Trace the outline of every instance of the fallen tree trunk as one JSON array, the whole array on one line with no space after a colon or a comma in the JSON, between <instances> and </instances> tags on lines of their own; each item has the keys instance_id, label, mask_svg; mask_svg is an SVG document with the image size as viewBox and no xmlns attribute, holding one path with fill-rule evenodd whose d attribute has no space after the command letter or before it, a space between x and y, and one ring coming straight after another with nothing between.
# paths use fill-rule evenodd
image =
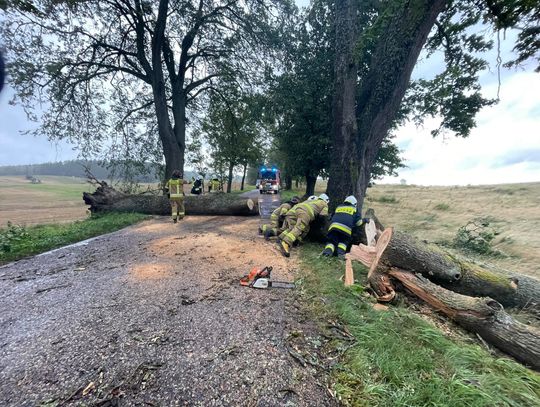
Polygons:
<instances>
[{"instance_id":1,"label":"fallen tree trunk","mask_svg":"<svg viewBox=\"0 0 540 407\"><path fill-rule=\"evenodd\" d=\"M461 274L459 266L451 261L446 255L404 233L388 228L382 233L377 242L376 248L378 257L376 260L375 268L380 260L384 265L397 267L421 274L429 278L433 278L439 281L452 282L461 279ZM369 267L373 267L372 263L376 259L364 256L371 251L363 245L358 246L352 246L350 254L352 259L359 260ZM381 247L381 238L384 242L384 247ZM383 235L387 240L383 239Z\"/></svg>"},{"instance_id":2,"label":"fallen tree trunk","mask_svg":"<svg viewBox=\"0 0 540 407\"><path fill-rule=\"evenodd\" d=\"M536 370L540 370L540 331L534 327L530 327L517 321L505 312L502 305L489 297L477 298L462 295L443 288L418 275L395 268L391 268L388 274L401 282L406 289L423 300L438 311L442 312L467 330L477 334L488 343L507 353L526 365Z\"/></svg>"},{"instance_id":3,"label":"fallen tree trunk","mask_svg":"<svg viewBox=\"0 0 540 407\"><path fill-rule=\"evenodd\" d=\"M444 251L436 246L426 244L405 233L393 230L392 237L390 241L379 257L382 265L389 267L394 267L421 274L425 277L451 290L461 294L479 297L491 297L505 306L526 309L535 314L540 315L540 281L534 278L516 273L495 271L485 266L481 266ZM372 267L374 256L373 250L362 244L358 246L352 246L350 254L351 259L359 261L368 267ZM385 286L378 283L374 279L373 283L375 292L380 285L381 290L378 294L383 297L389 292Z\"/></svg>"},{"instance_id":4,"label":"fallen tree trunk","mask_svg":"<svg viewBox=\"0 0 540 407\"><path fill-rule=\"evenodd\" d=\"M154 215L171 215L169 199L165 196L138 194L125 194L116 190L104 182L100 182L98 187L94 193L83 193L83 199L92 213L101 212L135 212ZM235 195L220 193L195 196L185 196L184 200L185 204L186 215L238 216L253 216L258 215L258 209L256 204L253 200L239 197Z\"/></svg>"}]
</instances>

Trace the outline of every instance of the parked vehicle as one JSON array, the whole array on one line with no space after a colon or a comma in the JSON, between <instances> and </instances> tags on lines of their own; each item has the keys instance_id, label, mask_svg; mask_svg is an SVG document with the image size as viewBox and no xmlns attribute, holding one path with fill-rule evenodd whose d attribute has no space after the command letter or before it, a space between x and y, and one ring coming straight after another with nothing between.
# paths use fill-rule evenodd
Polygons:
<instances>
[{"instance_id":1,"label":"parked vehicle","mask_svg":"<svg viewBox=\"0 0 540 407\"><path fill-rule=\"evenodd\" d=\"M256 185L260 192L260 194L268 193L272 193L276 194L280 191L281 187L280 170L275 167L267 168L269 167L262 167L259 172L257 181Z\"/></svg>"}]
</instances>

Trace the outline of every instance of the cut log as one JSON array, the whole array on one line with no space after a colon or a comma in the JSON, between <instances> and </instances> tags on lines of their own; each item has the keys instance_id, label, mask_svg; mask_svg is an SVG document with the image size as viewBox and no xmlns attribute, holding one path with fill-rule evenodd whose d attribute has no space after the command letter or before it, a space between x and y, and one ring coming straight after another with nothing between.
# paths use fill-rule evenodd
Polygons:
<instances>
[{"instance_id":1,"label":"cut log","mask_svg":"<svg viewBox=\"0 0 540 407\"><path fill-rule=\"evenodd\" d=\"M540 330L518 322L506 313L502 305L489 297L476 298L458 294L432 283L422 276L398 269L392 268L389 272L390 276L400 281L406 289L423 300L438 311L446 315L469 331L478 334L484 340L528 366L536 370L540 370Z\"/></svg>"},{"instance_id":2,"label":"cut log","mask_svg":"<svg viewBox=\"0 0 540 407\"><path fill-rule=\"evenodd\" d=\"M488 268L488 266L482 266L463 259L455 255L448 254L449 258L460 267L462 277L458 280L450 283L443 282L442 285L446 288L465 295L480 296L488 296L495 299L503 305L509 307L518 307L524 309L529 309L533 311L540 312L540 281L528 276L522 275L516 273L496 271Z\"/></svg>"},{"instance_id":3,"label":"cut log","mask_svg":"<svg viewBox=\"0 0 540 407\"><path fill-rule=\"evenodd\" d=\"M486 266L481 266L444 251L438 247L420 242L411 236L399 231L394 231L392 238L386 249L380 258L382 265L389 267L394 267L421 274L446 288L465 295L480 297L491 297L505 306L526 309L531 313L540 315L540 281L528 276L507 272L494 271ZM360 245L351 247L350 258L361 262L372 269L375 256L372 250L366 246Z\"/></svg>"},{"instance_id":4,"label":"cut log","mask_svg":"<svg viewBox=\"0 0 540 407\"><path fill-rule=\"evenodd\" d=\"M92 213L99 212L135 212L153 215L170 215L171 211L169 201L166 196L141 194L125 194L114 189L104 182L100 182L100 185L93 194L83 192L83 199ZM186 215L236 216L258 216L258 209L256 203L250 199L242 198L236 195L221 193L195 196L185 196L184 200Z\"/></svg>"},{"instance_id":5,"label":"cut log","mask_svg":"<svg viewBox=\"0 0 540 407\"><path fill-rule=\"evenodd\" d=\"M435 248L431 248L427 245L415 239L411 236L398 231L393 230L390 234L391 238L384 247L382 252L378 252L377 262L374 267L378 266L379 260L387 266L392 266L423 274L425 276L440 281L451 282L461 278L461 272L459 266L452 262L446 255ZM371 256L371 252L367 252L364 245L351 248L352 259L363 262ZM383 235L387 237L389 236L384 234L391 228L385 230L379 238L375 247L382 248L379 244ZM369 267L374 266L371 263Z\"/></svg>"},{"instance_id":6,"label":"cut log","mask_svg":"<svg viewBox=\"0 0 540 407\"><path fill-rule=\"evenodd\" d=\"M347 254L345 262L345 272L344 285L346 286L350 286L354 284L354 271L353 271L351 259L350 259Z\"/></svg>"}]
</instances>

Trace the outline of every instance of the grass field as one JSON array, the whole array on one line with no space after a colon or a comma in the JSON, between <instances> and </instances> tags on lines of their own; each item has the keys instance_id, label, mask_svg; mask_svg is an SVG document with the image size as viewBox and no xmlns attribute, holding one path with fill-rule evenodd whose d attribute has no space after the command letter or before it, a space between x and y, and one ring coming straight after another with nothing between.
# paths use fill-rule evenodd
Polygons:
<instances>
[{"instance_id":1,"label":"grass field","mask_svg":"<svg viewBox=\"0 0 540 407\"><path fill-rule=\"evenodd\" d=\"M373 208L381 221L387 226L392 226L412 234L421 239L450 247L459 228L475 218L485 217L499 233L493 241L493 248L501 252L501 256L487 256L475 255L476 260L485 261L498 267L534 276L540 278L540 183L455 187L429 187L401 185L377 185L369 189L364 209ZM324 192L325 184L319 183L316 189L317 193ZM296 194L302 195L303 191L287 191L286 196Z\"/></svg>"},{"instance_id":2,"label":"grass field","mask_svg":"<svg viewBox=\"0 0 540 407\"><path fill-rule=\"evenodd\" d=\"M364 292L367 269L355 262L355 277L361 282L349 288L344 287L341 277L343 273L343 263L336 259L320 260L320 245L308 244L301 247L302 268L304 277L301 281L305 307L309 315L316 315L319 321L338 321L346 327L346 332L351 336L345 341L334 340L323 347L328 351L344 355L331 370L331 387L344 406L371 407L404 406L430 406L447 407L462 406L487 407L498 406L531 407L540 405L540 376L508 358L490 354L477 339L448 323L442 331L432 322L437 319L426 314L423 318L408 307L391 306L385 311L375 311L372 307L375 300ZM327 331L326 338L336 337L327 323L320 328Z\"/></svg>"}]
</instances>

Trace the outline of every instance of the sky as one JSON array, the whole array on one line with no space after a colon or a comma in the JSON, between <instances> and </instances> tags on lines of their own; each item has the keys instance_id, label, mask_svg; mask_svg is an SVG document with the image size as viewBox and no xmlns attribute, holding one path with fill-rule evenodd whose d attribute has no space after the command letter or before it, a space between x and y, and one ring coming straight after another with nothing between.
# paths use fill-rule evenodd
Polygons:
<instances>
[{"instance_id":1,"label":"sky","mask_svg":"<svg viewBox=\"0 0 540 407\"><path fill-rule=\"evenodd\" d=\"M438 121L434 119L427 120L423 127L418 128L411 122L397 129L395 141L401 150L407 167L400 170L398 177L385 177L381 183L397 183L404 179L408 184L429 185L465 185L525 182L540 182L540 74L533 72L534 66L530 65L519 69L503 69L501 76L500 102L494 106L484 108L477 116L477 126L466 139L456 138L451 135L435 138L429 132L438 126ZM21 134L37 125L28 121L21 107L8 104L14 92L8 85L0 95L0 165L29 164L74 159L78 154L75 147L63 142L51 142L44 138ZM440 71L441 63L437 56L433 59L418 62L412 78L431 76ZM494 98L497 94L498 81L496 72L488 71L481 76L482 91L485 96ZM502 55L505 60L510 58L513 39L511 32L502 43ZM494 67L496 55L492 54L487 57ZM308 0L296 0L300 5L305 4Z\"/></svg>"}]
</instances>

